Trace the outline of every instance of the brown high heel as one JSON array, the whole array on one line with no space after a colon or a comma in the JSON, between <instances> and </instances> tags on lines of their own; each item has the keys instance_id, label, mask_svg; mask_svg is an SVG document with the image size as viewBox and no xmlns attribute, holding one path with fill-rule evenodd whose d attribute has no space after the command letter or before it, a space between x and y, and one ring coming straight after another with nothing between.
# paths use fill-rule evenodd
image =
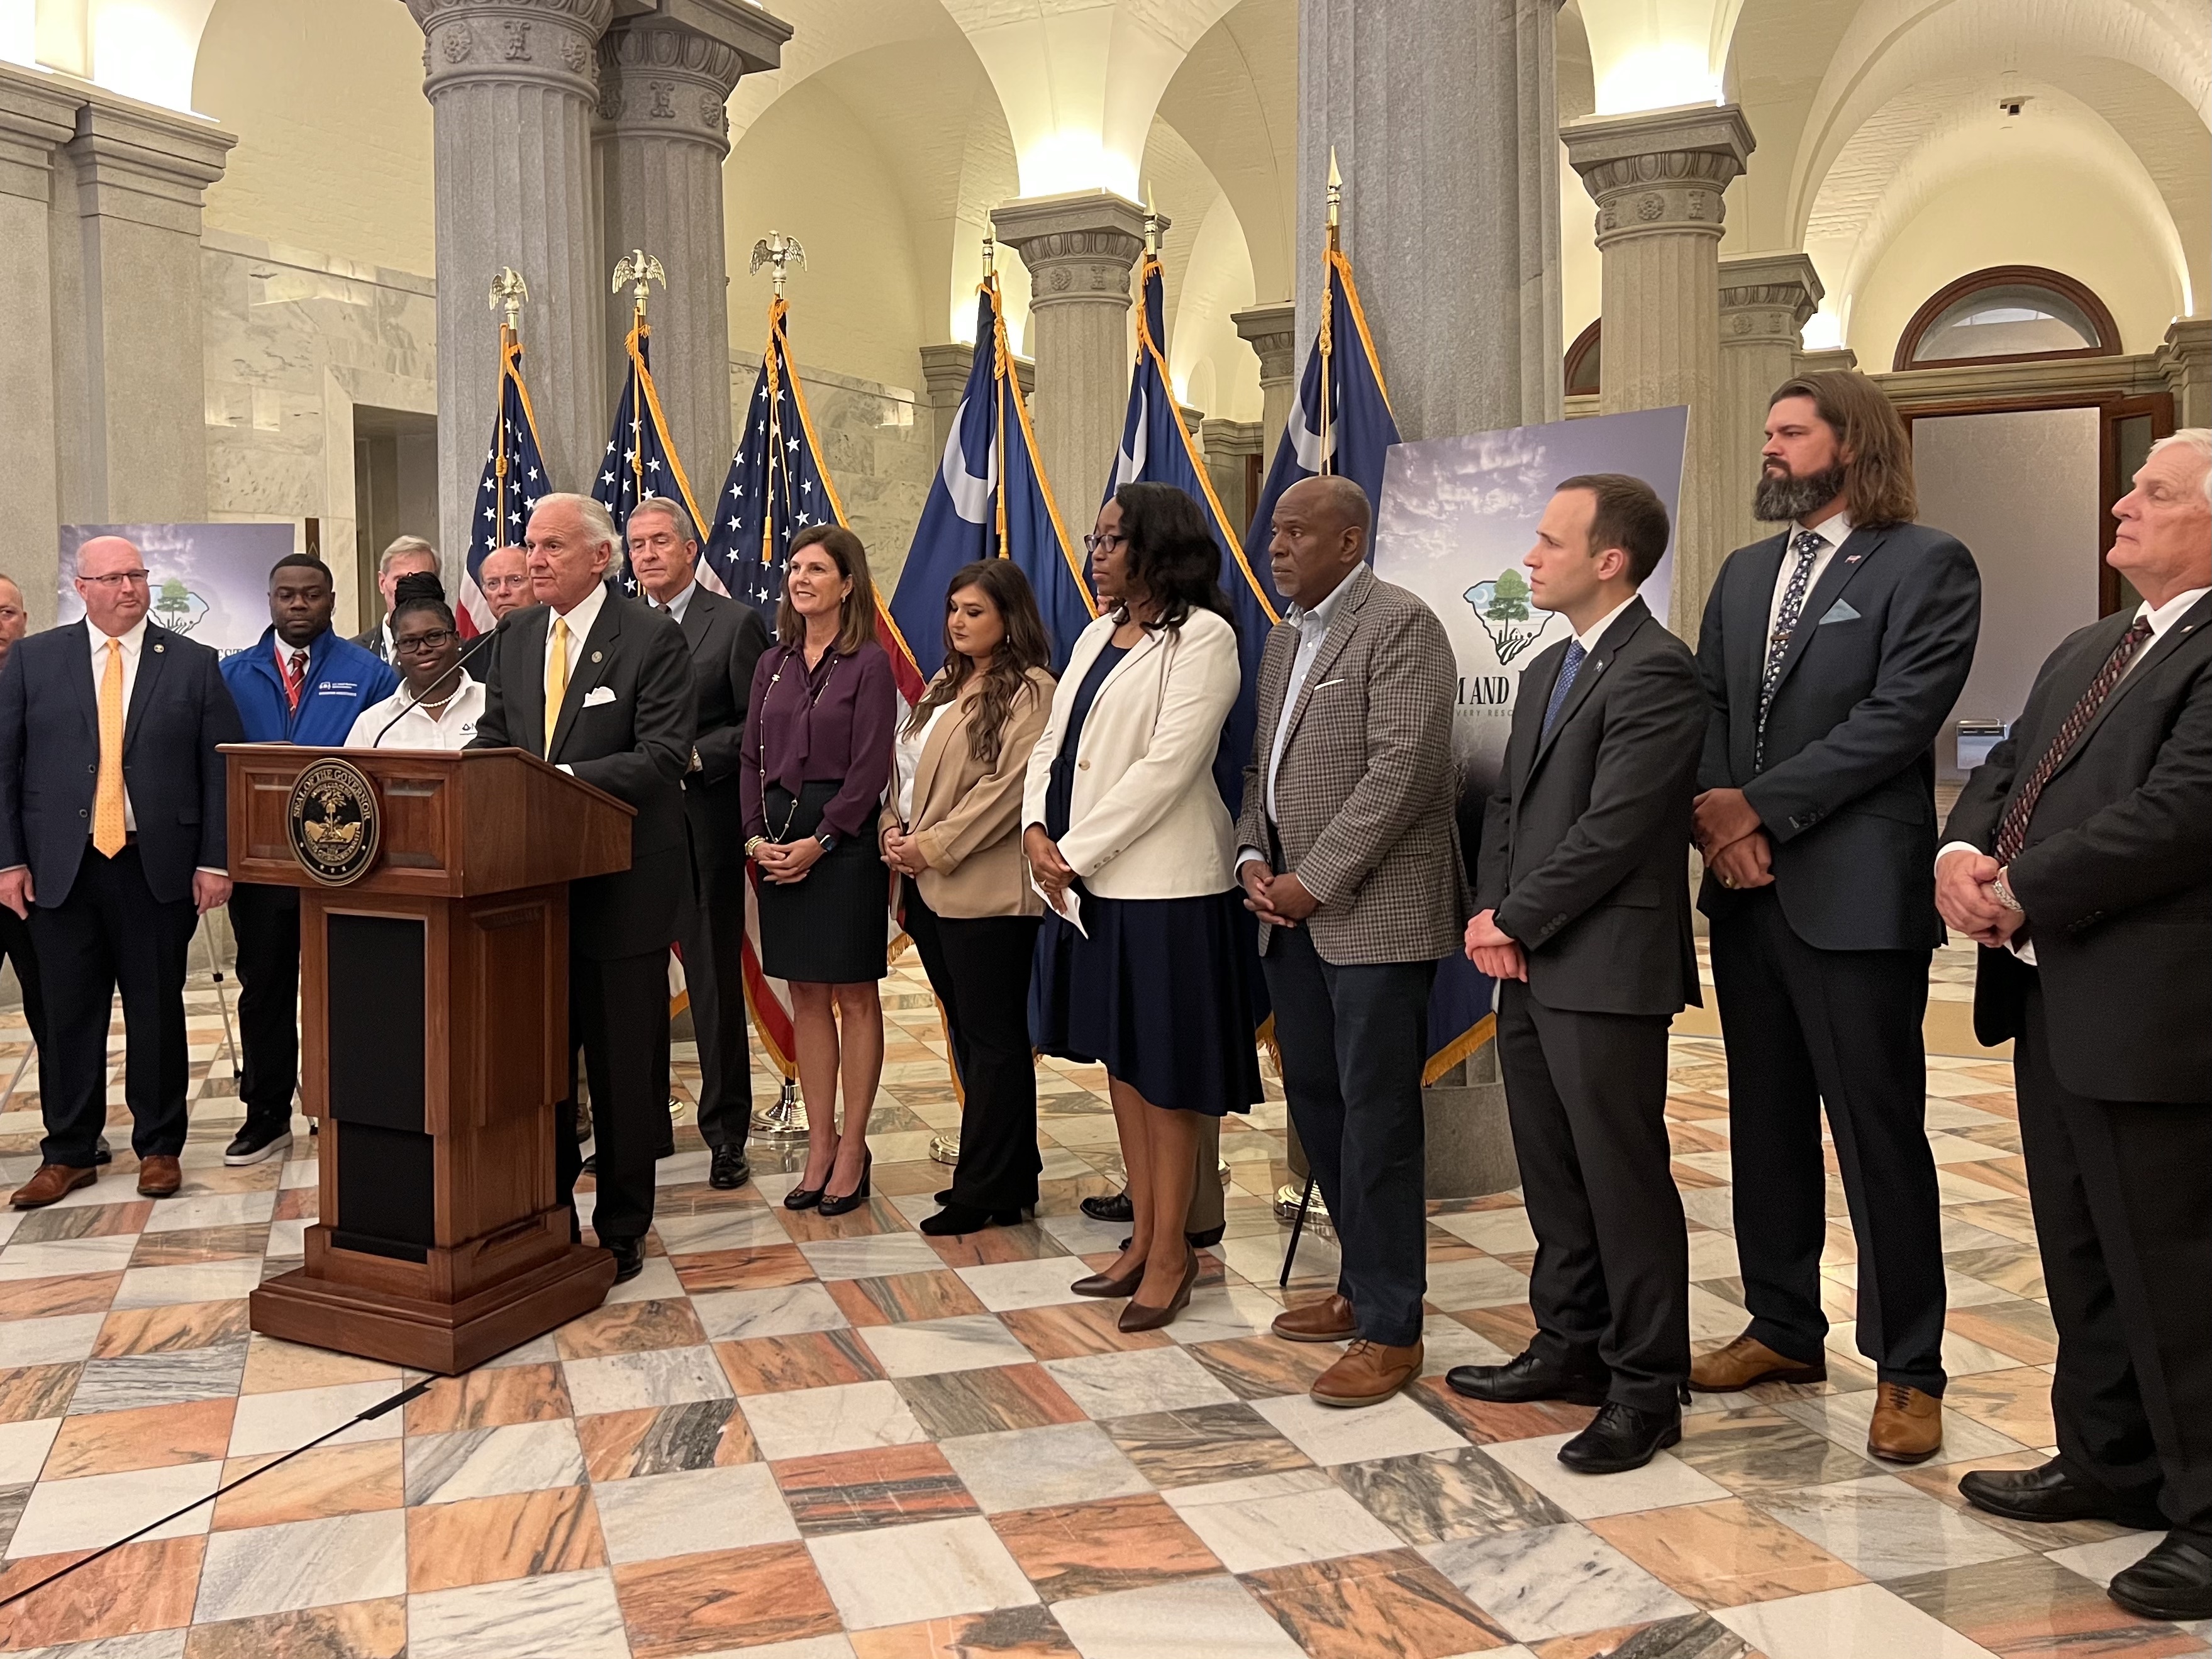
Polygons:
<instances>
[{"instance_id":1,"label":"brown high heel","mask_svg":"<svg viewBox=\"0 0 2212 1659\"><path fill-rule=\"evenodd\" d=\"M1103 1273L1091 1274L1073 1283L1070 1287L1073 1293L1088 1297L1119 1298L1130 1297L1142 1280L1144 1265L1140 1263L1124 1277L1117 1279Z\"/></svg>"},{"instance_id":2,"label":"brown high heel","mask_svg":"<svg viewBox=\"0 0 2212 1659\"><path fill-rule=\"evenodd\" d=\"M1176 1292L1164 1307L1151 1307L1132 1299L1118 1320L1118 1329L1125 1334L1148 1331L1166 1326L1188 1305L1202 1267L1199 1253L1194 1249L1189 1252L1187 1270Z\"/></svg>"}]
</instances>

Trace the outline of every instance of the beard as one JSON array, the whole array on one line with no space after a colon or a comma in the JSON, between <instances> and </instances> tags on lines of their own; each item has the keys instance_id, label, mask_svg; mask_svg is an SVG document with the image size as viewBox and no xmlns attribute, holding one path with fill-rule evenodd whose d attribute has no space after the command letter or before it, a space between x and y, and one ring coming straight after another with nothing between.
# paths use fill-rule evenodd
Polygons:
<instances>
[{"instance_id":1,"label":"beard","mask_svg":"<svg viewBox=\"0 0 2212 1659\"><path fill-rule=\"evenodd\" d=\"M1844 491L1846 469L1840 461L1829 467L1808 475L1778 474L1763 468L1754 492L1753 517L1766 522L1794 521L1826 504Z\"/></svg>"}]
</instances>

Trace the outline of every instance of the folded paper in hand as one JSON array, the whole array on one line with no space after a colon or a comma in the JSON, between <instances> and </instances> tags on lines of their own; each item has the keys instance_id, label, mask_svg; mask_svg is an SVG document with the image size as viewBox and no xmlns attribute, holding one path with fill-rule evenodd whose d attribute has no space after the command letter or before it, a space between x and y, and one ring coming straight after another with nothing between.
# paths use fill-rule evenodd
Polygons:
<instances>
[{"instance_id":1,"label":"folded paper in hand","mask_svg":"<svg viewBox=\"0 0 2212 1659\"><path fill-rule=\"evenodd\" d=\"M1054 913L1076 929L1079 934L1087 940L1088 933L1081 918L1079 897L1073 887L1064 890L1056 900L1039 884L1032 869L1028 877L1030 885Z\"/></svg>"}]
</instances>

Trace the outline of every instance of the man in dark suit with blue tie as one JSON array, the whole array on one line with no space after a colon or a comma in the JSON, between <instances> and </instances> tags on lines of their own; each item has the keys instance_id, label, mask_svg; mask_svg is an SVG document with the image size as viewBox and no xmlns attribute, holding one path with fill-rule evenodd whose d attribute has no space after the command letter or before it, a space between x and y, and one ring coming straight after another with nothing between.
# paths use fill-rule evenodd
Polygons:
<instances>
[{"instance_id":1,"label":"man in dark suit with blue tie","mask_svg":"<svg viewBox=\"0 0 2212 1659\"><path fill-rule=\"evenodd\" d=\"M1467 955L1501 985L1497 1037L1528 1218L1539 1240L1528 1297L1538 1329L1527 1351L1507 1364L1455 1367L1446 1382L1468 1396L1506 1403L1557 1399L1602 1407L1598 1418L1557 1455L1578 1473L1617 1473L1639 1467L1680 1438L1679 1395L1690 1366L1686 1242L1665 1121L1668 1023L1685 1004L1701 1001L1684 863L1708 708L1692 654L1638 597L1669 542L1668 514L1649 484L1622 474L1571 477L1558 487L1527 559L1534 605L1565 616L1573 633L1527 665L1498 780L1487 804Z\"/></svg>"},{"instance_id":2,"label":"man in dark suit with blue tie","mask_svg":"<svg viewBox=\"0 0 2212 1659\"><path fill-rule=\"evenodd\" d=\"M1826 1234L1820 1115L1825 1104L1858 1245L1856 1343L1879 1375L1868 1449L1893 1462L1923 1462L1941 1448L1945 1285L1936 1170L1925 1135L1924 1018L1931 954L1946 935L1934 903L1934 744L1966 680L1978 637L1981 587L1972 555L1951 535L1915 524L1910 439L1893 405L1863 375L1821 372L1788 381L1772 395L1755 512L1785 531L1730 555L1708 597L1697 654L1712 710L1700 772L1695 830L1708 866L1703 893L1728 1060L1736 1246L1750 1322L1743 1334L1692 1365L1693 1389L1734 1392L1760 1381L1811 1382L1826 1378L1820 1263Z\"/></svg>"},{"instance_id":3,"label":"man in dark suit with blue tie","mask_svg":"<svg viewBox=\"0 0 2212 1659\"><path fill-rule=\"evenodd\" d=\"M225 766L216 745L242 738L241 724L212 650L150 623L149 575L138 548L119 537L95 537L78 550L76 583L88 616L15 644L0 676L0 903L29 921L43 972L52 1055L40 1170L11 1199L15 1208L40 1207L96 1180L97 1143L106 1114L107 1042L112 1000L120 990L127 1037L125 1097L132 1115L140 1194L162 1198L178 1191L187 1121L188 1060L183 1001L187 945L202 915L228 900Z\"/></svg>"}]
</instances>

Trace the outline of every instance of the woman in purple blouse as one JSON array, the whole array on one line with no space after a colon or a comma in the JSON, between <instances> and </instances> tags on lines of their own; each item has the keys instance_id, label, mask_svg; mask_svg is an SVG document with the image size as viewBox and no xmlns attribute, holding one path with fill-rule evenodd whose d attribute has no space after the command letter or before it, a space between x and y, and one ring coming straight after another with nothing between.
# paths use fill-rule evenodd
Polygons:
<instances>
[{"instance_id":1,"label":"woman in purple blouse","mask_svg":"<svg viewBox=\"0 0 2212 1659\"><path fill-rule=\"evenodd\" d=\"M884 1037L878 982L887 974L888 887L872 833L892 766L897 698L890 660L875 640L875 596L861 540L841 526L811 526L792 542L777 617L778 642L762 655L754 677L741 750L740 786L747 857L757 865L762 969L791 987L799 1084L808 1112L810 1149L804 1174L784 1203L833 1217L859 1207L871 1194L866 1129L882 1068ZM834 1119L841 1079L845 1109L842 1136Z\"/></svg>"}]
</instances>

